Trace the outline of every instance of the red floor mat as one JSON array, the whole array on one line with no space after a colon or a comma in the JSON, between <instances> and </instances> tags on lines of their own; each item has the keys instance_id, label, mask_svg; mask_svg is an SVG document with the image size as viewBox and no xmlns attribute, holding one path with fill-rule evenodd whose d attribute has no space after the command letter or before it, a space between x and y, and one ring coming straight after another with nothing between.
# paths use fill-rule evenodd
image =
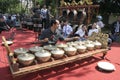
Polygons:
<instances>
[{"instance_id":1,"label":"red floor mat","mask_svg":"<svg viewBox=\"0 0 120 80\"><path fill-rule=\"evenodd\" d=\"M18 80L120 80L120 48L120 44L116 43L113 43L112 46L112 48L108 53L106 57L105 61L108 61L114 64L116 68L116 71L112 72L107 72L99 71L96 66L97 62L99 61L103 61L100 57L100 55L97 55L93 57L88 58L83 60L77 61L73 63L64 65L57 67L45 70L40 71L25 75L19 78L18 76ZM31 41L32 43L35 39L35 35L34 32L30 31L23 31L15 30L15 35L14 44L10 46L12 50L16 48L20 47L31 48L29 47L33 46L37 44L30 44ZM12 80L11 74L9 68L9 67L6 56L6 51L4 47L5 46L0 46L0 75L0 80ZM7 39L9 36L8 32L2 32L4 33L0 34L0 39L1 37L1 36L5 36ZM0 45L1 45L2 40L0 40Z\"/></svg>"}]
</instances>

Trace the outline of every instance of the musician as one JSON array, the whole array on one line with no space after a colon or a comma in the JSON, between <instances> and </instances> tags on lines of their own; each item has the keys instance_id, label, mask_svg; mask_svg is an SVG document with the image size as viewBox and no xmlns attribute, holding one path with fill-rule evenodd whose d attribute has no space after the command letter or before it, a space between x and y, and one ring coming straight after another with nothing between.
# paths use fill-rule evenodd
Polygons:
<instances>
[{"instance_id":1,"label":"musician","mask_svg":"<svg viewBox=\"0 0 120 80\"><path fill-rule=\"evenodd\" d=\"M53 20L52 19L50 28L44 30L39 37L39 42L43 44L43 45L47 45L53 43L53 45L57 43L57 41L66 41L77 40L80 38L76 37L68 38L64 38L62 34L61 36L61 33L57 30L59 26L59 21L57 20Z\"/></svg>"},{"instance_id":2,"label":"musician","mask_svg":"<svg viewBox=\"0 0 120 80\"><path fill-rule=\"evenodd\" d=\"M88 36L91 36L94 32L97 33L99 32L99 28L98 30L97 25L96 23L93 23L92 27L93 28L88 31Z\"/></svg>"},{"instance_id":3,"label":"musician","mask_svg":"<svg viewBox=\"0 0 120 80\"><path fill-rule=\"evenodd\" d=\"M80 29L79 27L77 31L76 31L74 36L79 36L79 37L81 41L86 40L87 37L86 32L87 34L87 29L86 25L83 24Z\"/></svg>"},{"instance_id":4,"label":"musician","mask_svg":"<svg viewBox=\"0 0 120 80\"><path fill-rule=\"evenodd\" d=\"M72 36L73 31L72 26L70 26L67 20L62 21L64 22L63 31L63 35L65 38L70 37L71 34Z\"/></svg>"}]
</instances>

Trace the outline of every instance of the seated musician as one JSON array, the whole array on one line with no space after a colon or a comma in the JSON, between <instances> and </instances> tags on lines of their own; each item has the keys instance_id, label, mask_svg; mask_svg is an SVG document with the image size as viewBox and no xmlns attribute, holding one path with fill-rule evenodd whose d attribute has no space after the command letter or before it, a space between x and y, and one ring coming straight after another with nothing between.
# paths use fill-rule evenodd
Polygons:
<instances>
[{"instance_id":1,"label":"seated musician","mask_svg":"<svg viewBox=\"0 0 120 80\"><path fill-rule=\"evenodd\" d=\"M62 21L64 22L63 31L63 36L66 38L70 37L70 36L73 32L73 30L71 26L69 24L67 20Z\"/></svg>"},{"instance_id":2,"label":"seated musician","mask_svg":"<svg viewBox=\"0 0 120 80\"><path fill-rule=\"evenodd\" d=\"M93 35L91 34L95 32L96 33L100 32L99 31L97 27L97 24L95 23L93 23L92 27L93 28L88 31L88 36L89 36Z\"/></svg>"},{"instance_id":3,"label":"seated musician","mask_svg":"<svg viewBox=\"0 0 120 80\"><path fill-rule=\"evenodd\" d=\"M65 41L78 40L79 38L79 37L65 38L64 39L63 35L60 35L62 34L58 31L60 30L57 30L59 26L59 21L57 20L53 20L52 19L50 28L44 30L39 37L39 42L43 44L41 45L47 45L52 43L53 45L57 43L57 41Z\"/></svg>"},{"instance_id":4,"label":"seated musician","mask_svg":"<svg viewBox=\"0 0 120 80\"><path fill-rule=\"evenodd\" d=\"M88 35L89 36L91 36L95 31L95 33L99 33L99 28L98 30L97 25L98 24L94 23L93 22L92 29L89 30ZM110 51L111 47L110 49L112 42L112 41L109 37L108 39L108 48Z\"/></svg>"},{"instance_id":5,"label":"seated musician","mask_svg":"<svg viewBox=\"0 0 120 80\"><path fill-rule=\"evenodd\" d=\"M79 37L81 41L86 40L87 36L86 32L87 34L87 29L86 25L83 24L80 29L79 27L78 29L75 33L74 36L79 36Z\"/></svg>"},{"instance_id":6,"label":"seated musician","mask_svg":"<svg viewBox=\"0 0 120 80\"><path fill-rule=\"evenodd\" d=\"M2 15L0 15L0 34L2 31L6 31L10 30L10 28L5 21Z\"/></svg>"}]
</instances>

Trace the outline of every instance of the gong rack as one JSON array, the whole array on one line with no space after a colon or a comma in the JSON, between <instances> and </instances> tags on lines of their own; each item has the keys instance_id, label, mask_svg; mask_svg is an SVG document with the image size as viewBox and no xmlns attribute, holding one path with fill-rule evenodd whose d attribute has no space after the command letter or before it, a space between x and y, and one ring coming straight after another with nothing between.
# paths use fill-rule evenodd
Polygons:
<instances>
[{"instance_id":1,"label":"gong rack","mask_svg":"<svg viewBox=\"0 0 120 80\"><path fill-rule=\"evenodd\" d=\"M75 0L71 0L73 1L71 3L67 2L64 1L66 0L60 0L60 6L58 7L59 11L59 15L64 17L69 20L69 18L67 17L70 17L68 13L67 16L63 16L62 11L66 10L67 11L68 10L73 11L71 10L76 10L78 12L81 10L85 9L85 11L87 15L88 16L84 17L83 13L81 17L79 18L81 19L75 19L79 16L75 15L74 16L72 19L72 20L69 21L73 21L71 22L75 23L81 24L81 21L82 23L85 17L87 19L85 20L86 24L89 24L91 22L93 15L98 15L100 5L94 4L93 4L92 0L81 0L77 2Z\"/></svg>"},{"instance_id":2,"label":"gong rack","mask_svg":"<svg viewBox=\"0 0 120 80\"><path fill-rule=\"evenodd\" d=\"M4 44L6 48L8 53L7 56L10 68L10 70L12 74L13 78L17 78L16 77L24 75L30 73L35 72L37 71L46 69L51 68L57 66L58 66L69 63L74 62L78 60L80 60L86 58L87 58L96 54L101 53L104 55L102 57L104 58L108 50L107 48L99 49L92 51L88 51L82 54L77 53L76 55L72 56L70 56L64 55L64 57L60 59L56 59L52 58L47 62L41 63L36 60L34 60L34 61L31 65L27 66L22 66L18 63L16 58L15 58L13 53L12 52L10 48L6 42L6 40L3 35L2 39L4 42Z\"/></svg>"}]
</instances>

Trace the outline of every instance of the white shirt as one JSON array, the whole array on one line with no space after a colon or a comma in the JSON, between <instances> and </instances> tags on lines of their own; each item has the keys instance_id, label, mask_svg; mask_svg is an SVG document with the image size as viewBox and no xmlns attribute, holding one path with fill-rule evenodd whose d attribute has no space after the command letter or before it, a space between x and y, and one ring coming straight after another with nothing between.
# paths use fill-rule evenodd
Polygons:
<instances>
[{"instance_id":1,"label":"white shirt","mask_svg":"<svg viewBox=\"0 0 120 80\"><path fill-rule=\"evenodd\" d=\"M4 20L6 21L7 20L6 16L3 16Z\"/></svg>"},{"instance_id":2,"label":"white shirt","mask_svg":"<svg viewBox=\"0 0 120 80\"><path fill-rule=\"evenodd\" d=\"M93 32L98 33L100 31L97 29L90 29L88 33L88 36L91 36Z\"/></svg>"},{"instance_id":3,"label":"white shirt","mask_svg":"<svg viewBox=\"0 0 120 80\"><path fill-rule=\"evenodd\" d=\"M47 11L49 10L42 8L40 14L41 12L41 15L42 19L48 18L47 17Z\"/></svg>"},{"instance_id":4,"label":"white shirt","mask_svg":"<svg viewBox=\"0 0 120 80\"><path fill-rule=\"evenodd\" d=\"M73 33L73 30L71 26L70 25L66 25L64 26L63 27L63 36L65 37L69 37L67 36L71 34L72 31Z\"/></svg>"},{"instance_id":5,"label":"white shirt","mask_svg":"<svg viewBox=\"0 0 120 80\"><path fill-rule=\"evenodd\" d=\"M60 24L59 25L57 30L61 32L59 33L62 33L62 28Z\"/></svg>"},{"instance_id":6,"label":"white shirt","mask_svg":"<svg viewBox=\"0 0 120 80\"><path fill-rule=\"evenodd\" d=\"M117 25L115 27L115 32L119 32L120 24L117 20Z\"/></svg>"},{"instance_id":7,"label":"white shirt","mask_svg":"<svg viewBox=\"0 0 120 80\"><path fill-rule=\"evenodd\" d=\"M11 18L12 21L16 20L16 15L12 15Z\"/></svg>"},{"instance_id":8,"label":"white shirt","mask_svg":"<svg viewBox=\"0 0 120 80\"><path fill-rule=\"evenodd\" d=\"M105 26L102 21L98 21L96 24L98 25L97 28L101 28L100 29L104 27Z\"/></svg>"},{"instance_id":9,"label":"white shirt","mask_svg":"<svg viewBox=\"0 0 120 80\"><path fill-rule=\"evenodd\" d=\"M81 37L84 37L85 33L85 30L84 32L81 28L74 33L77 34Z\"/></svg>"}]
</instances>

